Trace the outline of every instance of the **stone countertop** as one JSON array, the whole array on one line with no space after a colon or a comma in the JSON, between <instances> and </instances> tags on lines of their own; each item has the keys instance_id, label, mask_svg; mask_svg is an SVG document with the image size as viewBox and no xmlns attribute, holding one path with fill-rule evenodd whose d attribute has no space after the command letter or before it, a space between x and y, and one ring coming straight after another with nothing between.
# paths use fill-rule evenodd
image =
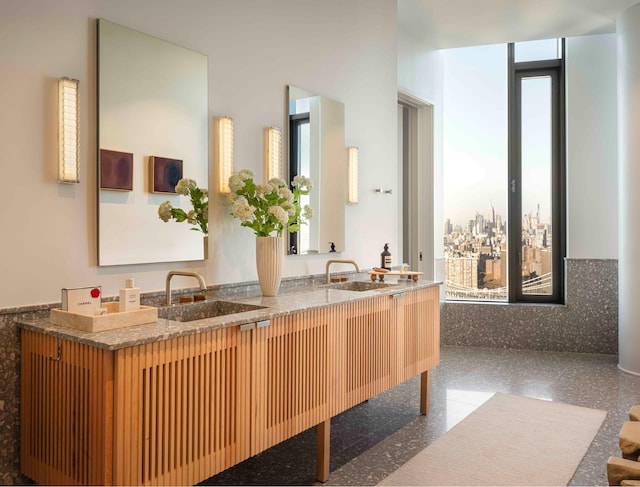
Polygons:
<instances>
[{"instance_id":1,"label":"stone countertop","mask_svg":"<svg viewBox=\"0 0 640 487\"><path fill-rule=\"evenodd\" d=\"M264 308L186 322L182 322L159 318L157 322L98 332L87 332L54 324L46 319L20 321L19 326L25 329L108 350L116 350L222 328L266 320L306 310L327 307L384 295L391 295L411 290L437 286L442 283L434 281L419 280L415 281L384 281L395 285L367 291L353 291L336 289L329 285L316 285L294 292L282 293L275 297L253 296L235 296L231 299L221 298L212 298L215 300L263 306ZM180 307L197 306L199 304L187 304ZM162 314L161 306L158 313Z\"/></svg>"}]
</instances>

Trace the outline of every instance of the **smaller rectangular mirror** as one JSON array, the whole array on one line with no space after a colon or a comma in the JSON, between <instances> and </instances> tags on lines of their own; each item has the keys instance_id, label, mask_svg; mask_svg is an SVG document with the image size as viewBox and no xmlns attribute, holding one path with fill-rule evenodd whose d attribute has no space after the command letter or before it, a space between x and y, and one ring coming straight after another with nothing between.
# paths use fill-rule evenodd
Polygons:
<instances>
[{"instance_id":1,"label":"smaller rectangular mirror","mask_svg":"<svg viewBox=\"0 0 640 487\"><path fill-rule=\"evenodd\" d=\"M288 126L289 182L298 174L311 178L314 186L311 193L302 200L303 205L309 205L313 211L313 218L296 233L291 233L289 240L289 254L303 255L345 251L345 213L347 176L346 165L346 151L344 139L344 105L340 102L289 85L287 101Z\"/></svg>"}]
</instances>

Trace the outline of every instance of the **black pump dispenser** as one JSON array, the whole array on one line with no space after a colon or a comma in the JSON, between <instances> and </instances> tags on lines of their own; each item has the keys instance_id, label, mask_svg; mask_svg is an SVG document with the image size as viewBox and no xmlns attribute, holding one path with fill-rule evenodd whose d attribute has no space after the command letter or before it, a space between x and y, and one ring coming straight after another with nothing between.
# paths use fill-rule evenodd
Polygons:
<instances>
[{"instance_id":1,"label":"black pump dispenser","mask_svg":"<svg viewBox=\"0 0 640 487\"><path fill-rule=\"evenodd\" d=\"M387 242L384 246L384 250L381 254L381 268L388 269L386 270L391 270L391 265L392 261L391 258L391 254L388 249L389 244Z\"/></svg>"}]
</instances>

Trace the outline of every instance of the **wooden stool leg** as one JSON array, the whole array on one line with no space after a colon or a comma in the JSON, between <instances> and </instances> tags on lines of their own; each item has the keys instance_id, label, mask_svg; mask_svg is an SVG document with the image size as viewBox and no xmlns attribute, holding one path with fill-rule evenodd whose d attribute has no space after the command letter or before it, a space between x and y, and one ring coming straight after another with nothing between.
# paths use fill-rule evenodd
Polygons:
<instances>
[{"instance_id":1,"label":"wooden stool leg","mask_svg":"<svg viewBox=\"0 0 640 487\"><path fill-rule=\"evenodd\" d=\"M430 388L429 379L429 371L427 370L421 374L420 391L420 414L424 415L428 414L429 406L429 392Z\"/></svg>"},{"instance_id":2,"label":"wooden stool leg","mask_svg":"<svg viewBox=\"0 0 640 487\"><path fill-rule=\"evenodd\" d=\"M317 425L317 480L321 482L328 482L330 471L330 419L329 419Z\"/></svg>"}]
</instances>

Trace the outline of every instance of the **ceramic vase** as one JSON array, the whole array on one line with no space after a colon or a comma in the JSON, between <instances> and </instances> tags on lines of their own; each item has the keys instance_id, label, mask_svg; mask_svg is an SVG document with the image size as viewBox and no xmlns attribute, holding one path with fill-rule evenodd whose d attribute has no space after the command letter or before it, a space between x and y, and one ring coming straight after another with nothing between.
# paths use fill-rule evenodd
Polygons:
<instances>
[{"instance_id":1,"label":"ceramic vase","mask_svg":"<svg viewBox=\"0 0 640 487\"><path fill-rule=\"evenodd\" d=\"M281 279L281 270L284 252L283 246L284 242L283 237L275 237L270 236L266 237L256 237L256 262L258 278L263 296L276 296L279 290Z\"/></svg>"},{"instance_id":2,"label":"ceramic vase","mask_svg":"<svg viewBox=\"0 0 640 487\"><path fill-rule=\"evenodd\" d=\"M204 256L203 256L206 261L208 258L208 235L204 235L203 238Z\"/></svg>"}]
</instances>

